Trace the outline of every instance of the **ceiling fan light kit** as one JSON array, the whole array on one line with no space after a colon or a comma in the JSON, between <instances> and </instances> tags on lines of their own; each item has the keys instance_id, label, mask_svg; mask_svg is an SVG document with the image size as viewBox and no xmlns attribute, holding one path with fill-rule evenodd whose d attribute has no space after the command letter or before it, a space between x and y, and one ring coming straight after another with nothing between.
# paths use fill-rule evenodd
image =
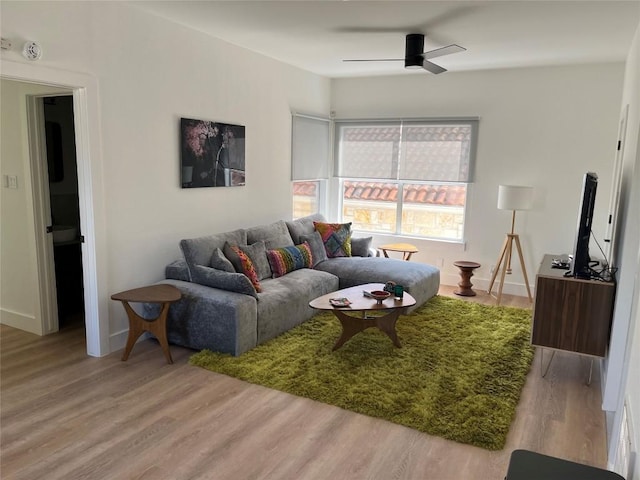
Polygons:
<instances>
[{"instance_id":1,"label":"ceiling fan light kit","mask_svg":"<svg viewBox=\"0 0 640 480\"><path fill-rule=\"evenodd\" d=\"M453 44L442 47L424 53L424 34L411 33L406 35L405 46L405 55L404 59L351 59L342 61L349 62L382 61L400 61L404 60L404 66L408 69L417 69L422 68L434 74L442 73L448 71L444 68L427 60L437 57L454 53L465 51L466 49L458 45Z\"/></svg>"},{"instance_id":2,"label":"ceiling fan light kit","mask_svg":"<svg viewBox=\"0 0 640 480\"><path fill-rule=\"evenodd\" d=\"M422 62L422 58L420 57L415 57L411 58L406 58L405 61L405 68L410 69L418 69L423 68Z\"/></svg>"}]
</instances>

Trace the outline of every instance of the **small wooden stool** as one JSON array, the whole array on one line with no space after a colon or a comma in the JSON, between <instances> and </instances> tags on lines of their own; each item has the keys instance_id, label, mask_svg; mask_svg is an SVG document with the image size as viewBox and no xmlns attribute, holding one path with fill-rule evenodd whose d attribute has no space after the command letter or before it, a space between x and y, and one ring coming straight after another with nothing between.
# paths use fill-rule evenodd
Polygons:
<instances>
[{"instance_id":1,"label":"small wooden stool","mask_svg":"<svg viewBox=\"0 0 640 480\"><path fill-rule=\"evenodd\" d=\"M111 296L112 300L121 301L127 313L129 321L129 328L128 337L124 353L122 357L122 361L126 361L136 341L142 333L146 331L152 333L158 340L162 348L165 357L169 365L173 363L169 348L166 331L166 322L167 316L171 303L179 300L182 296L180 290L171 285L165 284L157 284L151 286L143 287L117 293ZM162 305L160 315L154 319L146 319L137 314L129 304L129 302L152 303L157 303Z\"/></svg>"},{"instance_id":2,"label":"small wooden stool","mask_svg":"<svg viewBox=\"0 0 640 480\"><path fill-rule=\"evenodd\" d=\"M461 280L458 284L460 288L453 293L462 296L475 296L476 292L471 289L473 285L470 280L473 275L473 271L481 266L479 263L467 261L457 261L453 264L459 268L460 272Z\"/></svg>"},{"instance_id":3,"label":"small wooden stool","mask_svg":"<svg viewBox=\"0 0 640 480\"><path fill-rule=\"evenodd\" d=\"M384 257L389 258L387 251L400 252L403 254L403 260L409 261L413 253L417 253L418 249L413 245L405 243L398 243L394 244L389 244L378 247L383 253Z\"/></svg>"}]
</instances>

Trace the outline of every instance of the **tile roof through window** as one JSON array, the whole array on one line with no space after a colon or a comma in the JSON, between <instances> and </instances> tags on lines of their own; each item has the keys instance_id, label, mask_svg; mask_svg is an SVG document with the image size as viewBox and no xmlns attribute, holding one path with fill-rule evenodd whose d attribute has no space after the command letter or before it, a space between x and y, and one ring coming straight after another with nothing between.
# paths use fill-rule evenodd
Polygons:
<instances>
[{"instance_id":1,"label":"tile roof through window","mask_svg":"<svg viewBox=\"0 0 640 480\"><path fill-rule=\"evenodd\" d=\"M466 191L465 186L457 185L405 184L403 192L405 202L417 204L464 207L465 203ZM344 199L349 200L356 200L386 202L396 203L398 196L398 186L392 183L372 182L362 182L344 181ZM304 196L315 197L317 185L315 182L294 182L293 192L294 196Z\"/></svg>"}]
</instances>

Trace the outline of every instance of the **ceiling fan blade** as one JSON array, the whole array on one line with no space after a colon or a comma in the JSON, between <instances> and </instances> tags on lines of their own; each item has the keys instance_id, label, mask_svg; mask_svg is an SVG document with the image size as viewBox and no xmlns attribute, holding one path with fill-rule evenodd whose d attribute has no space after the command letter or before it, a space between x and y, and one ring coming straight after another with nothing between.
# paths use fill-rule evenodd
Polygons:
<instances>
[{"instance_id":1,"label":"ceiling fan blade","mask_svg":"<svg viewBox=\"0 0 640 480\"><path fill-rule=\"evenodd\" d=\"M404 61L404 59L344 59L341 61L346 62L372 62L391 61Z\"/></svg>"},{"instance_id":2,"label":"ceiling fan blade","mask_svg":"<svg viewBox=\"0 0 640 480\"><path fill-rule=\"evenodd\" d=\"M422 56L425 60L455 53L466 51L466 48L460 46L456 44L452 44L447 46L436 49L423 53Z\"/></svg>"},{"instance_id":3,"label":"ceiling fan blade","mask_svg":"<svg viewBox=\"0 0 640 480\"><path fill-rule=\"evenodd\" d=\"M434 74L439 74L447 71L448 70L444 68L427 60L423 60L422 64L422 68Z\"/></svg>"},{"instance_id":4,"label":"ceiling fan blade","mask_svg":"<svg viewBox=\"0 0 640 480\"><path fill-rule=\"evenodd\" d=\"M405 33L408 29L404 27L367 27L345 26L343 27L336 27L331 30L338 33Z\"/></svg>"}]
</instances>

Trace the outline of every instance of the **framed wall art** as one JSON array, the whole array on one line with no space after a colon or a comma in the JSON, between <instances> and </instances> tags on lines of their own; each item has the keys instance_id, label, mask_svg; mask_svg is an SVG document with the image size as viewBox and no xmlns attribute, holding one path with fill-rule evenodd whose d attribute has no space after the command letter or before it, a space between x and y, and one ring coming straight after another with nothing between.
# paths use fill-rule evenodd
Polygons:
<instances>
[{"instance_id":1,"label":"framed wall art","mask_svg":"<svg viewBox=\"0 0 640 480\"><path fill-rule=\"evenodd\" d=\"M245 185L245 126L202 120L181 118L181 182L182 188L237 186Z\"/></svg>"}]
</instances>

